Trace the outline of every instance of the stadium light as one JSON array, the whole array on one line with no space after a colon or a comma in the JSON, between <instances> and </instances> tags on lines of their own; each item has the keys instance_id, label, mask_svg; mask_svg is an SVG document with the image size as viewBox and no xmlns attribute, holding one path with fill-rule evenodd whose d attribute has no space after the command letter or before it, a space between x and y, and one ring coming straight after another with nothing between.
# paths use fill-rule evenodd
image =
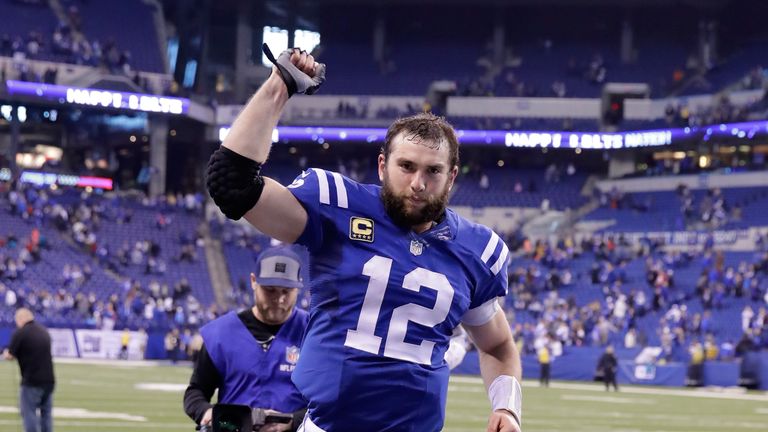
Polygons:
<instances>
[{"instance_id":1,"label":"stadium light","mask_svg":"<svg viewBox=\"0 0 768 432\"><path fill-rule=\"evenodd\" d=\"M297 47L310 53L313 51L316 46L320 44L321 38L320 33L312 31L306 30L298 29L294 31L294 45Z\"/></svg>"},{"instance_id":2,"label":"stadium light","mask_svg":"<svg viewBox=\"0 0 768 432\"><path fill-rule=\"evenodd\" d=\"M280 53L288 48L288 31L279 27L265 26L263 28L263 35L262 39L270 48L273 53ZM270 67L273 65L263 52L261 61L264 66Z\"/></svg>"}]
</instances>

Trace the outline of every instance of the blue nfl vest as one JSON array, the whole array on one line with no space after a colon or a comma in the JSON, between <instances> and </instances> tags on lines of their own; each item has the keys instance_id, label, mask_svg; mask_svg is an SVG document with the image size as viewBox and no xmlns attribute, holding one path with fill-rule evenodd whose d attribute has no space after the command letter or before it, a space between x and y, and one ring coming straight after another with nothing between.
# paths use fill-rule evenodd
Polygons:
<instances>
[{"instance_id":1,"label":"blue nfl vest","mask_svg":"<svg viewBox=\"0 0 768 432\"><path fill-rule=\"evenodd\" d=\"M200 329L208 353L223 381L219 389L219 403L237 404L289 413L306 407L306 402L291 381L291 374L298 360L303 336L308 320L308 314L304 311L295 308L288 320L282 326L266 353L233 311L209 323Z\"/></svg>"}]
</instances>

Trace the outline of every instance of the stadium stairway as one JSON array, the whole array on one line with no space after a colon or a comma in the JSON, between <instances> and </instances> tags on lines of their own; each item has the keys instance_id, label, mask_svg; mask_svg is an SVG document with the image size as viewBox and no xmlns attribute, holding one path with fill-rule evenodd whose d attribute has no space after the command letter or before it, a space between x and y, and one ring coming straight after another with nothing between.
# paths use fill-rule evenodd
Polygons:
<instances>
[{"instance_id":1,"label":"stadium stairway","mask_svg":"<svg viewBox=\"0 0 768 432\"><path fill-rule=\"evenodd\" d=\"M204 250L208 271L216 302L219 307L226 307L227 303L228 293L232 288L232 281L230 280L229 273L225 257L223 251L221 241L212 237L210 231L208 224L201 224L201 231L205 243Z\"/></svg>"},{"instance_id":2,"label":"stadium stairway","mask_svg":"<svg viewBox=\"0 0 768 432\"><path fill-rule=\"evenodd\" d=\"M59 0L48 0L48 5L51 10L61 23L65 23L69 28L74 42L79 42L85 39L85 37L82 32L78 28L75 24L74 26L72 21L66 11L64 7Z\"/></svg>"}]
</instances>

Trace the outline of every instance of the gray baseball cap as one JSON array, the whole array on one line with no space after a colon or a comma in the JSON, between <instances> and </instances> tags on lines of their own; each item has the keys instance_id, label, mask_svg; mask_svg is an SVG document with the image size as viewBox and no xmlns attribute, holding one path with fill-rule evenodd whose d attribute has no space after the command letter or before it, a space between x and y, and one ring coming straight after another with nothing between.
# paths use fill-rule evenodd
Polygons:
<instances>
[{"instance_id":1,"label":"gray baseball cap","mask_svg":"<svg viewBox=\"0 0 768 432\"><path fill-rule=\"evenodd\" d=\"M259 256L257 260L257 265L256 280L260 285L267 286L274 286L290 288L302 288L303 284L300 271L301 269L301 262L300 258L291 248L284 246L279 246L264 250Z\"/></svg>"}]
</instances>

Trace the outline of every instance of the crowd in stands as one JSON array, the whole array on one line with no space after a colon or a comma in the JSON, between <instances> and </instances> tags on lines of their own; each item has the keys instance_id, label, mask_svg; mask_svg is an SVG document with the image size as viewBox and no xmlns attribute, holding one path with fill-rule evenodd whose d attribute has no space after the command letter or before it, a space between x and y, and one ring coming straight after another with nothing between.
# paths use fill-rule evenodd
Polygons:
<instances>
[{"instance_id":1,"label":"crowd in stands","mask_svg":"<svg viewBox=\"0 0 768 432\"><path fill-rule=\"evenodd\" d=\"M113 74L135 75L130 65L130 52L119 49L113 40L109 39L102 42L97 40L90 42L81 38L76 41L72 38L72 32L69 26L61 23L52 33L50 41L37 32L31 32L24 38L7 34L0 35L0 55L14 58L18 64L19 72L33 74L23 81L34 81L34 74L26 60L45 60L86 66L101 67Z\"/></svg>"},{"instance_id":2,"label":"crowd in stands","mask_svg":"<svg viewBox=\"0 0 768 432\"><path fill-rule=\"evenodd\" d=\"M335 112L336 118L361 119L369 118L369 106L367 101L363 100L356 103L352 103L347 101L340 101ZM409 103L404 106L399 106L392 104L386 105L379 108L375 112L373 118L380 119L394 119L405 116L414 114L423 111L423 107Z\"/></svg>"},{"instance_id":3,"label":"crowd in stands","mask_svg":"<svg viewBox=\"0 0 768 432\"><path fill-rule=\"evenodd\" d=\"M685 184L679 184L675 192L676 206L680 211L676 215L682 229L696 228L715 229L725 226L730 222L738 222L742 220L743 205L751 202L747 199L735 203L729 202L720 188L710 188L703 194L695 194ZM600 207L618 211L629 210L641 213L647 213L662 210L668 213L675 214L674 212L669 212L669 201L655 202L654 198L662 200L662 195L624 193L616 187L608 191L597 191ZM668 206L660 210L658 206Z\"/></svg>"},{"instance_id":4,"label":"crowd in stands","mask_svg":"<svg viewBox=\"0 0 768 432\"><path fill-rule=\"evenodd\" d=\"M78 2L72 1L66 5L64 20L60 20L51 28L40 28L48 24L45 19L35 24L29 23L35 29L23 34L0 33L0 56L13 58L12 68L0 70L2 80L11 79L30 82L57 83L58 67L35 67L28 60L36 60L96 67L112 74L129 76L138 87L147 89L148 83L132 66L131 53L118 45L113 37L102 35L85 35L83 25L83 18L78 7ZM41 3L15 6L38 9L46 9L50 6ZM54 14L49 10L39 10L40 15Z\"/></svg>"},{"instance_id":5,"label":"crowd in stands","mask_svg":"<svg viewBox=\"0 0 768 432\"><path fill-rule=\"evenodd\" d=\"M754 255L730 255L717 250L711 237L695 252L665 251L658 240L631 241L620 235L599 234L581 239L566 237L556 243L532 242L519 233L500 233L515 253L510 269L510 295L504 304L523 353L532 354L545 344L555 359L571 346L604 346L611 344L628 348L656 345L661 347L660 361L681 361L700 348L709 359L728 359L750 350L768 348L768 232L757 240ZM204 266L202 233L194 228L173 230L185 216L201 223L202 197L174 195L157 199L37 188L28 185L10 188L6 183L0 202L7 233L0 233L0 316L8 322L15 307L26 306L43 316L66 318L52 323L107 329L132 328L169 328L168 348L177 359L193 353L194 329L221 313L212 301L200 298L200 289L210 291L209 282L180 275L172 267L185 265ZM259 252L271 241L246 225L210 221L211 234L221 240L230 270L229 308L240 308L252 305L252 292L245 269L253 265ZM681 203L681 214L693 220L716 221L730 209L723 193L713 188L696 205L690 190L682 186L675 192ZM557 183L563 176L572 175L570 166L560 170L555 164L544 171L544 182ZM614 191L603 196L608 206L637 206L627 196ZM55 273L42 285L34 282L32 273ZM309 289L303 290L299 298L299 307L309 308ZM113 235L113 230L136 233L130 242ZM345 163L347 174L358 169Z\"/></svg>"},{"instance_id":6,"label":"crowd in stands","mask_svg":"<svg viewBox=\"0 0 768 432\"><path fill-rule=\"evenodd\" d=\"M629 349L653 345L662 347L658 362L687 361L690 357L689 349L698 342L706 351L708 360L729 360L749 350L768 349L768 234L758 240L759 255L727 265L725 255L708 243L698 252L664 252L660 242L646 239L634 245L624 238L598 234L579 241L570 236L553 245L541 241L532 243L519 233L501 233L504 239L517 253L510 267L510 293L504 306L522 353L533 355L545 344L555 359L571 346L603 347L612 344ZM269 244L269 239L244 225L228 222L216 225L225 247L233 248L229 256L246 255L252 262L260 251ZM231 303L246 308L252 300L247 275L230 268L233 285ZM728 318L737 308L742 326L734 329ZM299 307L309 307L309 294L306 288L299 296Z\"/></svg>"},{"instance_id":7,"label":"crowd in stands","mask_svg":"<svg viewBox=\"0 0 768 432\"><path fill-rule=\"evenodd\" d=\"M693 127L711 125L732 122L739 122L746 121L751 110L751 106L740 107L732 104L727 96L721 96L717 103L695 111L684 105L669 104L665 110L665 121L668 126L673 127Z\"/></svg>"},{"instance_id":8,"label":"crowd in stands","mask_svg":"<svg viewBox=\"0 0 768 432\"><path fill-rule=\"evenodd\" d=\"M768 349L768 234L759 238L754 257L729 264L724 253L706 244L698 253L664 252L659 243L647 240L635 246L623 237L597 234L580 242L568 237L555 244L525 242L511 266L508 312L523 353L534 354L545 344L554 358L560 355L567 346L606 346L611 344L629 349L649 345L661 346L658 361L686 361L698 346L705 350L706 360L728 360L752 350ZM742 319L730 321L738 315Z\"/></svg>"},{"instance_id":9,"label":"crowd in stands","mask_svg":"<svg viewBox=\"0 0 768 432\"><path fill-rule=\"evenodd\" d=\"M572 96L569 92L567 82L577 81L593 88L592 92L596 95L600 86L606 82L608 75L608 68L605 60L601 52L596 52L589 58L584 61L578 61L576 55L562 58L562 74L559 78L555 78L548 86L542 87L539 83L525 79L520 75L531 74L526 69L525 58L511 48L506 49L501 64L495 64L492 59L493 55L490 47L486 47L486 52L476 60L476 64L481 71L478 75L465 80L459 84L457 91L458 96L544 97L553 97L562 98ZM538 55L546 57L551 55L554 42L550 39L546 39L540 42L540 51Z\"/></svg>"},{"instance_id":10,"label":"crowd in stands","mask_svg":"<svg viewBox=\"0 0 768 432\"><path fill-rule=\"evenodd\" d=\"M13 316L8 312L25 305L46 318L58 318L52 323L106 329L129 327L158 328L170 326L195 328L218 314L215 303L210 302L210 281L191 280L167 268L185 263L198 268L205 268L205 261L200 257L203 240L199 231L189 231L189 221L201 221L201 197L192 195L162 197L157 200L65 190L52 191L27 185L4 191L0 199L0 209L10 231L0 237L0 295L4 320ZM173 227L177 219L184 219L184 226ZM126 233L120 243L116 231ZM202 289L205 300L200 299ZM147 223L154 220L154 227Z\"/></svg>"}]
</instances>

